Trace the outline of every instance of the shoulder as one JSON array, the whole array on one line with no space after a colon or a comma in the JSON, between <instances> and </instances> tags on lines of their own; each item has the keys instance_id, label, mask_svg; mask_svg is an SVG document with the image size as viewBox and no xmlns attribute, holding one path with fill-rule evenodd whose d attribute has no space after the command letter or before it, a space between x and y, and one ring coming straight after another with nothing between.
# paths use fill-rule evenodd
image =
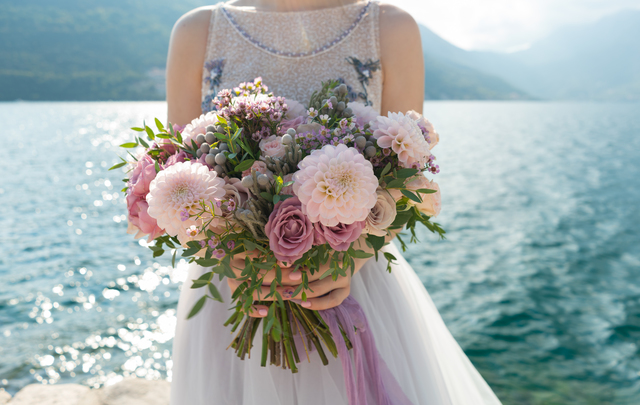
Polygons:
<instances>
[{"instance_id":1,"label":"shoulder","mask_svg":"<svg viewBox=\"0 0 640 405\"><path fill-rule=\"evenodd\" d=\"M379 31L381 50L383 54L387 51L392 51L400 44L404 49L408 45L421 45L420 38L420 33L418 25L414 19L409 13L394 5L383 3L379 3Z\"/></svg>"},{"instance_id":2,"label":"shoulder","mask_svg":"<svg viewBox=\"0 0 640 405\"><path fill-rule=\"evenodd\" d=\"M197 44L206 43L212 14L216 6L206 6L204 7L200 7L190 11L180 17L175 24L172 31L172 42L178 42L182 45L188 46L192 46Z\"/></svg>"}]
</instances>

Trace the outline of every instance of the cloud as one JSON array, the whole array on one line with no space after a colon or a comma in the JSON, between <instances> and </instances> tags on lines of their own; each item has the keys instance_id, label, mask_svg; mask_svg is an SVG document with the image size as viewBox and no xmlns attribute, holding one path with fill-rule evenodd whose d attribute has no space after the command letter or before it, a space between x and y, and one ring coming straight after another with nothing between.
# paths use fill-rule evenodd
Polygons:
<instances>
[{"instance_id":1,"label":"cloud","mask_svg":"<svg viewBox=\"0 0 640 405\"><path fill-rule=\"evenodd\" d=\"M479 1L457 0L384 0L410 12L418 22L422 23L447 40L464 49L474 49L508 51L524 47L564 25L586 23L595 21L606 15L630 8L640 9L640 0L483 0Z\"/></svg>"}]
</instances>

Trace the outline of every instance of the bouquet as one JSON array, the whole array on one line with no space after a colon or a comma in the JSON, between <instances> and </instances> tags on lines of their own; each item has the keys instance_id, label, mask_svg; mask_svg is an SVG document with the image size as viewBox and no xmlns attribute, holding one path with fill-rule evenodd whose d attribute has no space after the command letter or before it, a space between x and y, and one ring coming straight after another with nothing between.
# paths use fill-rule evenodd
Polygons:
<instances>
[{"instance_id":1,"label":"bouquet","mask_svg":"<svg viewBox=\"0 0 640 405\"><path fill-rule=\"evenodd\" d=\"M424 175L440 171L430 150L438 143L438 135L429 121L414 111L380 116L372 107L348 100L348 87L336 80L324 83L305 104L269 93L267 87L258 78L233 89L222 90L213 101L215 110L199 117L183 128L169 125L165 127L156 119L157 132L145 125L134 130L147 135L120 146L145 149L130 162L124 159L112 169L131 163L130 176L126 180L129 231L139 237L147 235L154 257L164 254L166 249L173 249L173 265L179 248L183 247L182 256L209 269L190 286L205 291L189 313L189 319L197 314L209 299L223 301L212 280L216 276L234 278L237 287L232 296L234 311L226 323L236 334L230 345L243 360L250 353L261 322L261 365L269 363L296 372L301 354L316 350L325 366L328 362L327 350L335 357L357 345L359 321L346 312L316 311L305 308L310 277L325 268L321 278L345 276L355 268L355 260L383 254L390 272L395 256L381 250L389 237L407 227L412 242L416 242L415 227L419 222L443 238L444 230L430 219L440 212L439 186ZM301 283L288 297L281 294L282 270L285 266L301 273ZM248 317L256 303L268 306L268 314L265 318ZM234 272L232 265L238 257L244 257L242 272ZM274 279L266 293L262 284L269 273ZM291 296L301 296L300 304L290 301ZM407 246L401 235L397 235L404 251Z\"/></svg>"}]
</instances>

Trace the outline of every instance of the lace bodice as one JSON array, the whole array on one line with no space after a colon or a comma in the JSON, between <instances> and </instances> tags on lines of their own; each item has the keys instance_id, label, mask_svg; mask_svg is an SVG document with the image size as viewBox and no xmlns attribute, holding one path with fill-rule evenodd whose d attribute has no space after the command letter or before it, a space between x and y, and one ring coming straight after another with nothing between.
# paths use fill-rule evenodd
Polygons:
<instances>
[{"instance_id":1,"label":"lace bodice","mask_svg":"<svg viewBox=\"0 0 640 405\"><path fill-rule=\"evenodd\" d=\"M320 82L332 79L343 80L349 87L351 99L368 103L379 111L382 92L382 75L379 57L378 26L378 3L369 1L362 1L348 5L311 11L289 12L271 12L257 11L251 8L220 4L213 6L203 72L202 101L203 113L212 110L211 101L220 89L237 87L239 83L249 81L259 76L276 95L294 99L304 103L308 101L313 91L319 88Z\"/></svg>"}]
</instances>

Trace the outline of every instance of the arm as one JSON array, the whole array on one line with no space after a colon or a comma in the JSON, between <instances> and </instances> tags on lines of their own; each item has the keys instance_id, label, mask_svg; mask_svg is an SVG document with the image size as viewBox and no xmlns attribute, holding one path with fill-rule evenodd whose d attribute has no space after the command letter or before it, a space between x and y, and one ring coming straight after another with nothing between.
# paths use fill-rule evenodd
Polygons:
<instances>
[{"instance_id":1,"label":"arm","mask_svg":"<svg viewBox=\"0 0 640 405\"><path fill-rule=\"evenodd\" d=\"M201 97L202 72L211 16L211 9L203 7L191 11L180 18L176 23L172 31L167 61L167 78L166 82L168 113L168 121L173 124L184 125L201 115L201 107L200 103Z\"/></svg>"}]
</instances>

